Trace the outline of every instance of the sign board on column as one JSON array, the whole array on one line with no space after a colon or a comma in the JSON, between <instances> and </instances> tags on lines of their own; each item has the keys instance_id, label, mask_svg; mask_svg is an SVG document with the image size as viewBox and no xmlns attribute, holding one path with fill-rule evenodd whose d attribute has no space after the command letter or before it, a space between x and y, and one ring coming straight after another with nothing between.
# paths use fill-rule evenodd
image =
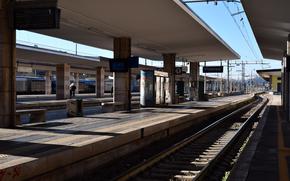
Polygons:
<instances>
[{"instance_id":1,"label":"sign board on column","mask_svg":"<svg viewBox=\"0 0 290 181\"><path fill-rule=\"evenodd\" d=\"M129 68L138 68L139 66L139 57L133 56L135 57L130 57L128 61Z\"/></svg>"},{"instance_id":2,"label":"sign board on column","mask_svg":"<svg viewBox=\"0 0 290 181\"><path fill-rule=\"evenodd\" d=\"M128 72L128 65L126 61L115 60L111 60L110 63L110 72Z\"/></svg>"},{"instance_id":3,"label":"sign board on column","mask_svg":"<svg viewBox=\"0 0 290 181\"><path fill-rule=\"evenodd\" d=\"M110 72L128 72L129 68L138 68L139 66L139 57L131 57L128 59L110 59Z\"/></svg>"},{"instance_id":4,"label":"sign board on column","mask_svg":"<svg viewBox=\"0 0 290 181\"><path fill-rule=\"evenodd\" d=\"M203 69L203 73L223 73L223 66L204 66Z\"/></svg>"}]
</instances>

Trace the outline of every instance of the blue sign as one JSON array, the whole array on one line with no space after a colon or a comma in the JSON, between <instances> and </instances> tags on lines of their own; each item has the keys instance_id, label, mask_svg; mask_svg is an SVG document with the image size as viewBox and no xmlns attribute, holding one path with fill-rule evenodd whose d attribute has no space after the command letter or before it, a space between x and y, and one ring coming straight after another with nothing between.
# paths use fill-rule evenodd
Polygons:
<instances>
[{"instance_id":1,"label":"blue sign","mask_svg":"<svg viewBox=\"0 0 290 181\"><path fill-rule=\"evenodd\" d=\"M127 62L123 61L118 61L112 60L114 61L110 61L110 71L113 72L128 72L128 66Z\"/></svg>"},{"instance_id":2,"label":"blue sign","mask_svg":"<svg viewBox=\"0 0 290 181\"><path fill-rule=\"evenodd\" d=\"M130 57L128 62L129 68L138 68L139 66L139 57Z\"/></svg>"},{"instance_id":3,"label":"blue sign","mask_svg":"<svg viewBox=\"0 0 290 181\"><path fill-rule=\"evenodd\" d=\"M110 59L110 72L128 72L129 68L138 68L139 66L139 57L131 57L127 59Z\"/></svg>"}]
</instances>

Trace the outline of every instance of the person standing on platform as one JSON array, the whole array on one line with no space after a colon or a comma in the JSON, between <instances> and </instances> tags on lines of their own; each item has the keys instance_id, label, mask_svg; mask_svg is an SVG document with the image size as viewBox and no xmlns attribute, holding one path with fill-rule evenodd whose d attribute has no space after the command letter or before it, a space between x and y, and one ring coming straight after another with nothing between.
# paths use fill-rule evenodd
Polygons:
<instances>
[{"instance_id":1,"label":"person standing on platform","mask_svg":"<svg viewBox=\"0 0 290 181\"><path fill-rule=\"evenodd\" d=\"M76 87L73 81L70 85L70 98L75 97L75 93Z\"/></svg>"}]
</instances>

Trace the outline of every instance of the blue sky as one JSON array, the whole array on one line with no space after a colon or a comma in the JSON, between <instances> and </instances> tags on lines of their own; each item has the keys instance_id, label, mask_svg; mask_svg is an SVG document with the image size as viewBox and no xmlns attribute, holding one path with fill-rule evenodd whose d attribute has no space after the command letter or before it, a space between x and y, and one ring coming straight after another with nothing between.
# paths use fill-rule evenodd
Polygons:
<instances>
[{"instance_id":1,"label":"blue sky","mask_svg":"<svg viewBox=\"0 0 290 181\"><path fill-rule=\"evenodd\" d=\"M262 56L259 49L247 19L245 13L234 16L237 23L237 25L229 12L234 13L244 10L240 3L227 3L219 2L217 6L212 3L192 3L188 4L190 8L214 30L217 34L237 52L241 55L241 60L236 60L231 61L233 67L231 69L231 77L236 78L240 77L241 66L236 65L234 64L242 61L252 62L262 62ZM41 47L62 50L71 53L75 53L76 47L75 43L68 41L41 35L25 31L17 31L17 42L23 44L32 45L36 44ZM113 55L111 51L104 50L78 44L77 49L78 54L92 56L99 56L112 57ZM281 62L273 60L263 60L264 63L270 63L263 65L258 65L250 64L246 66L246 75L255 74L255 70L262 69L266 69L281 68ZM211 62L206 65L220 65L220 62ZM223 75L213 74L209 76L226 76L225 73ZM154 64L149 61L149 65L155 65ZM162 66L161 61L157 65ZM143 59L140 63L144 63ZM227 63L223 62L223 66Z\"/></svg>"},{"instance_id":2,"label":"blue sky","mask_svg":"<svg viewBox=\"0 0 290 181\"><path fill-rule=\"evenodd\" d=\"M257 70L262 69L266 69L281 68L281 62L276 60L271 60L263 59L260 51L251 28L245 13L238 14L232 17L231 14L243 11L243 6L239 3L231 3L219 2L218 5L214 5L214 3L192 3L188 4L192 10L212 28L216 32L225 40L234 50L240 54L242 60L231 61L231 63L244 61L249 62L260 62L263 60L264 63L268 63L270 64L258 65L252 64L246 65L246 74L249 75ZM232 68L232 75L235 77L239 76L241 68L241 66L237 66Z\"/></svg>"}]
</instances>

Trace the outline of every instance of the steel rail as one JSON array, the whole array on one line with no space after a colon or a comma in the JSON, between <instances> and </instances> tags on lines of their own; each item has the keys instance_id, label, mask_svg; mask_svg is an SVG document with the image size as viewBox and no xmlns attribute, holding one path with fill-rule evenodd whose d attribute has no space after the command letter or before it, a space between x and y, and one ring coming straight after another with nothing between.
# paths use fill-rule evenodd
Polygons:
<instances>
[{"instance_id":1,"label":"steel rail","mask_svg":"<svg viewBox=\"0 0 290 181\"><path fill-rule=\"evenodd\" d=\"M169 156L174 153L178 150L184 147L190 143L196 140L200 137L204 135L215 128L222 123L227 120L238 115L251 108L252 105L256 104L260 101L259 100L255 100L257 101L252 102L245 106L236 110L224 117L220 119L208 126L199 131L193 135L172 146L164 151L163 151L149 159L144 162L137 165L137 166L133 167L120 176L117 177L112 180L123 181L124 181L134 177L135 176L144 171L150 167L161 161L163 159Z\"/></svg>"},{"instance_id":2,"label":"steel rail","mask_svg":"<svg viewBox=\"0 0 290 181\"><path fill-rule=\"evenodd\" d=\"M239 140L239 139L246 130L247 129L249 129L249 124L253 123L253 122L259 115L259 114L268 102L268 100L267 98L263 98L262 103L259 104L259 108L255 110L255 112L250 115L247 119L240 127L235 135L217 154L212 160L208 162L206 166L201 170L193 180L198 181L205 180L206 176L210 173L210 171L213 167L217 165L217 164L222 158L225 154L230 148L230 147L234 145L237 140Z\"/></svg>"}]
</instances>

